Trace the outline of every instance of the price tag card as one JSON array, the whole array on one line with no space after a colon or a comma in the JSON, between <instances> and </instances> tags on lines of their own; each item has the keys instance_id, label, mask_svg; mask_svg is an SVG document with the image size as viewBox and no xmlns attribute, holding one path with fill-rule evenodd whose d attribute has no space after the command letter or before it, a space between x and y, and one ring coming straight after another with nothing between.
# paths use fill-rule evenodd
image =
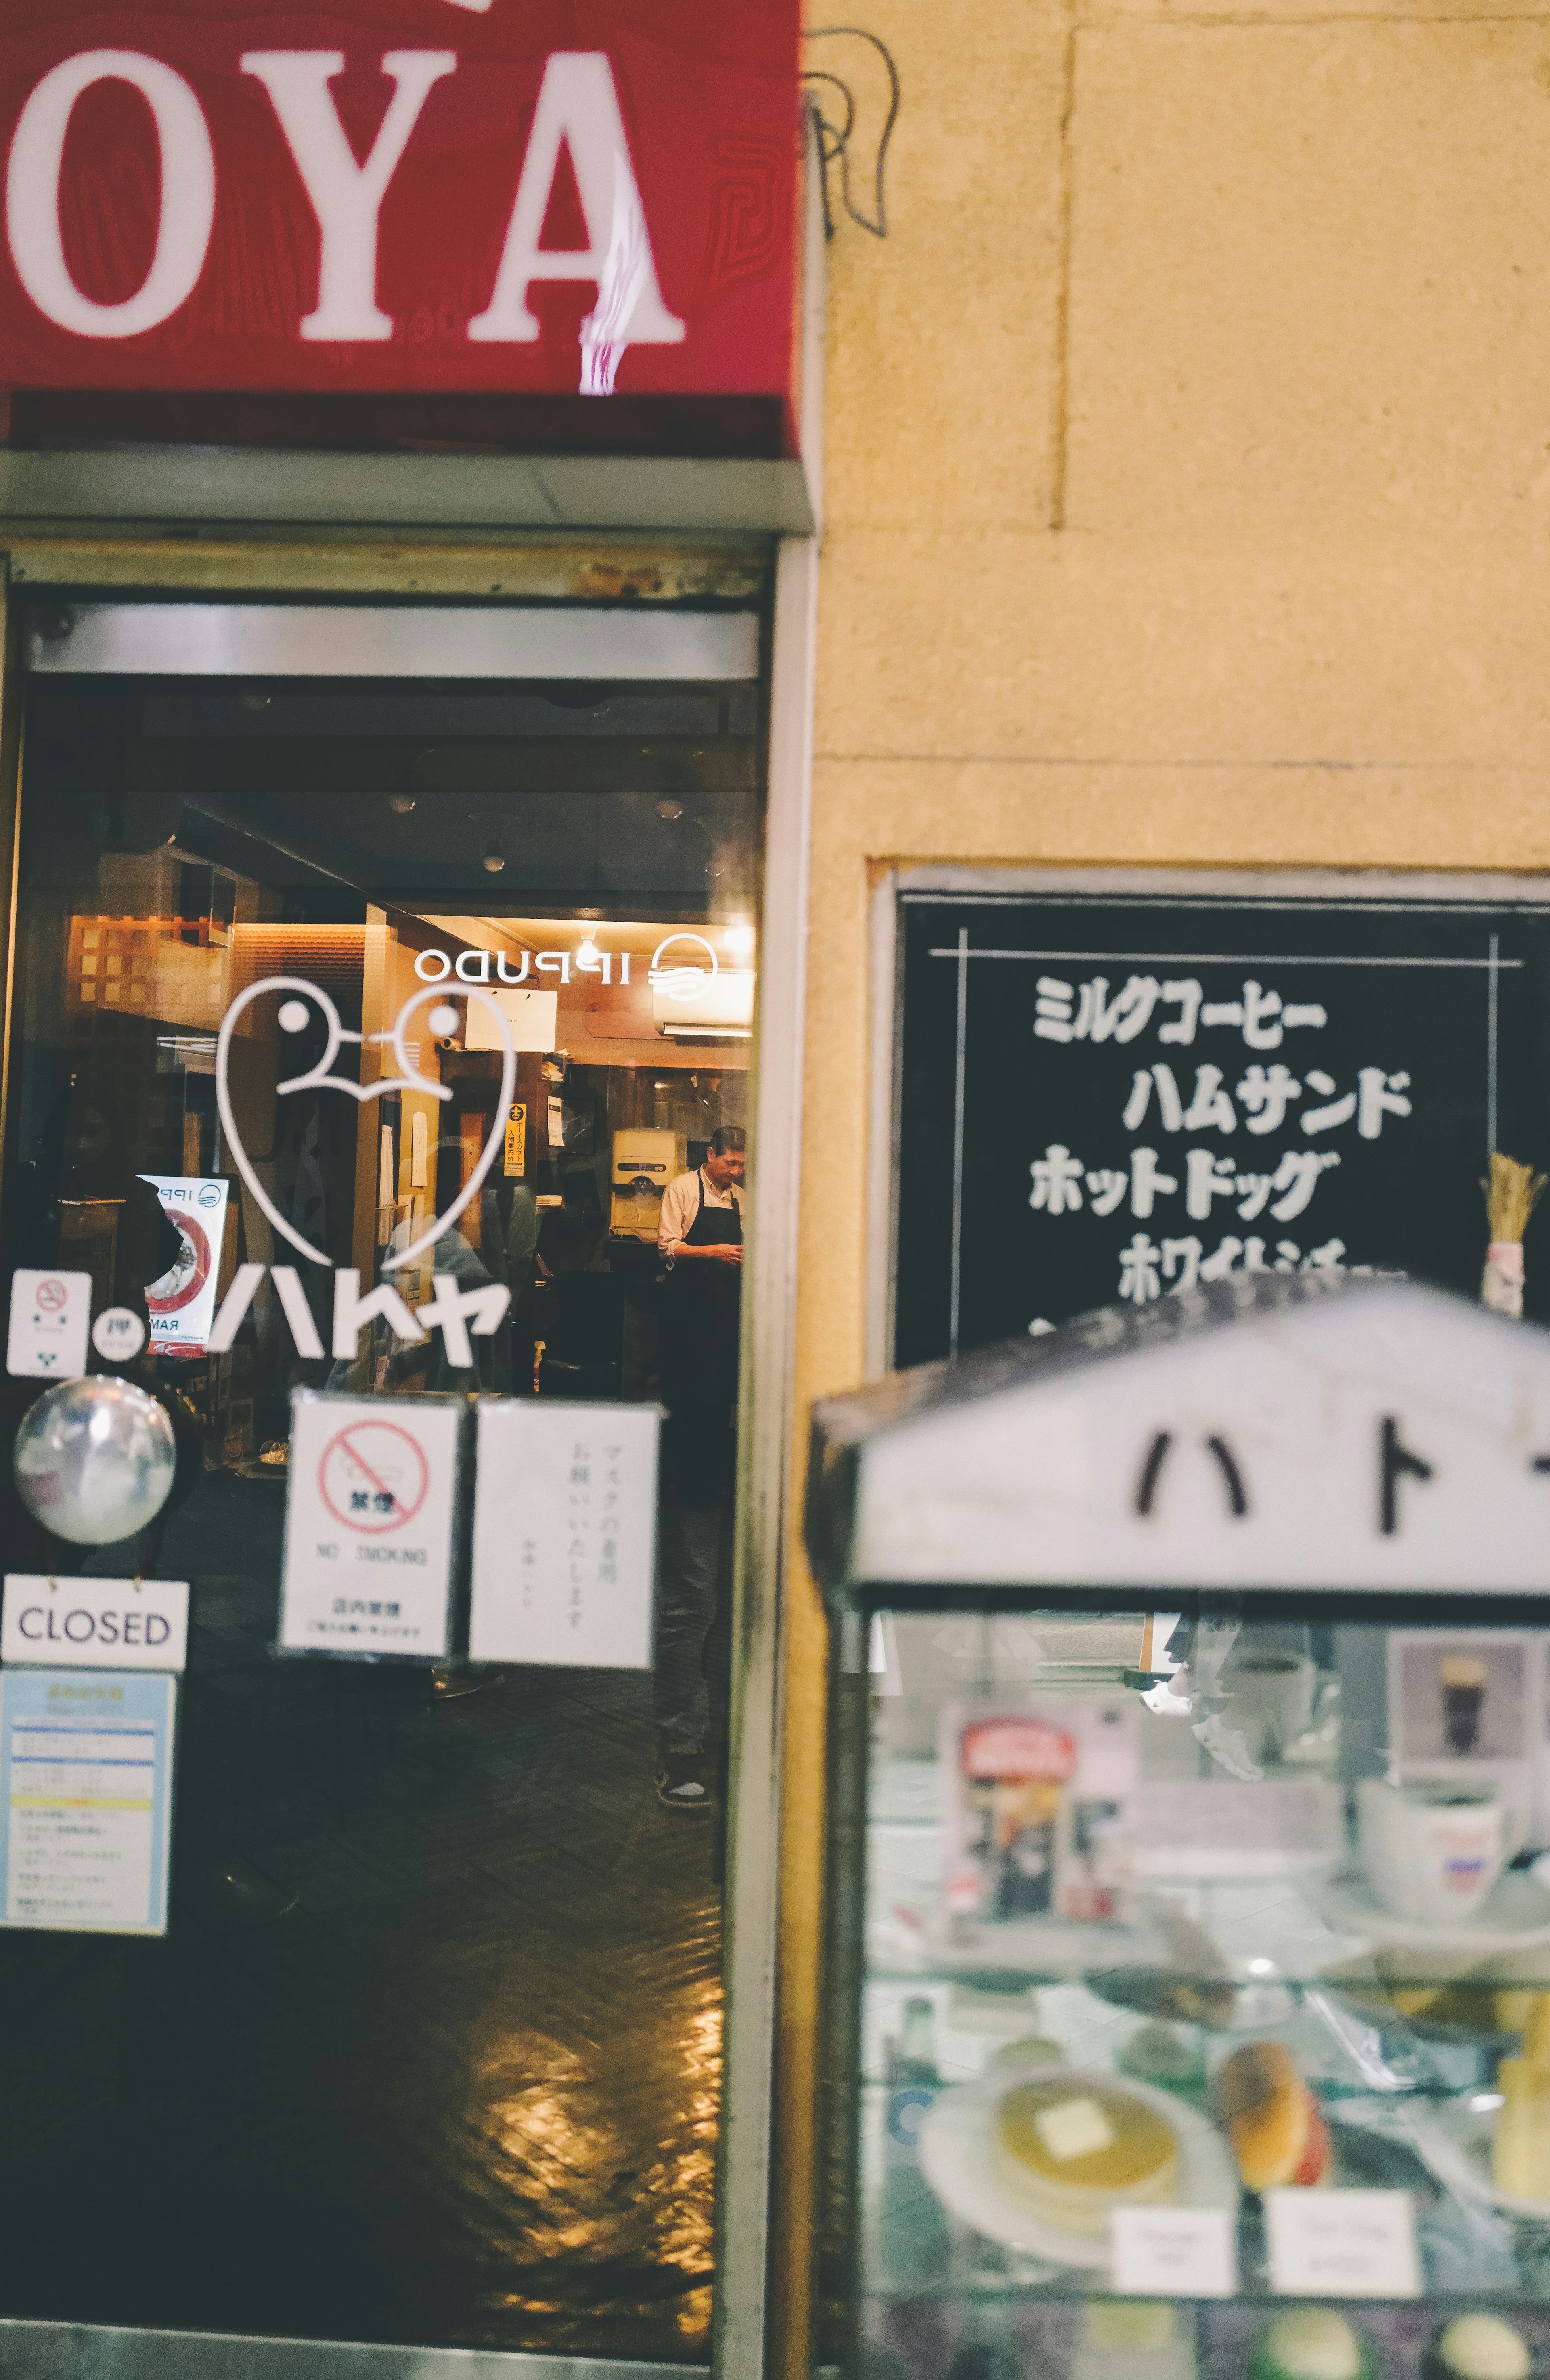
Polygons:
<instances>
[{"instance_id":1,"label":"price tag card","mask_svg":"<svg viewBox=\"0 0 1550 2380\"><path fill-rule=\"evenodd\" d=\"M88 1272L19 1268L13 1272L7 1348L7 1372L13 1376L66 1378L83 1377L87 1368L92 1276Z\"/></svg>"},{"instance_id":2,"label":"price tag card","mask_svg":"<svg viewBox=\"0 0 1550 2380\"><path fill-rule=\"evenodd\" d=\"M1117 2208L1111 2214L1111 2277L1115 2292L1160 2299L1229 2298L1238 2292L1236 2216L1225 2207L1196 2208L1136 2206Z\"/></svg>"},{"instance_id":3,"label":"price tag card","mask_svg":"<svg viewBox=\"0 0 1550 2380\"><path fill-rule=\"evenodd\" d=\"M348 1397L299 1390L293 1399L279 1644L283 1651L438 1661L451 1651L452 1599L457 1546L457 1491L465 1401L457 1398Z\"/></svg>"},{"instance_id":4,"label":"price tag card","mask_svg":"<svg viewBox=\"0 0 1550 2380\"><path fill-rule=\"evenodd\" d=\"M171 1676L93 1670L17 1670L0 1675L0 1925L38 1929L151 1934L166 1932L172 1803L171 1768L177 1681Z\"/></svg>"},{"instance_id":5,"label":"price tag card","mask_svg":"<svg viewBox=\"0 0 1550 2380\"><path fill-rule=\"evenodd\" d=\"M469 1655L475 1660L647 1669L651 1666L660 1414L656 1406L544 1402L515 1398L479 1403Z\"/></svg>"},{"instance_id":6,"label":"price tag card","mask_svg":"<svg viewBox=\"0 0 1550 2380\"><path fill-rule=\"evenodd\" d=\"M1421 2295L1422 2280L1415 2239L1412 2203L1409 2192L1374 2190L1287 2189L1264 2193L1271 2289L1278 2293L1302 2296L1387 2299L1413 2298Z\"/></svg>"},{"instance_id":7,"label":"price tag card","mask_svg":"<svg viewBox=\"0 0 1550 2380\"><path fill-rule=\"evenodd\" d=\"M0 1661L181 1671L185 1669L189 1588L187 1582L6 1574L0 1621Z\"/></svg>"}]
</instances>

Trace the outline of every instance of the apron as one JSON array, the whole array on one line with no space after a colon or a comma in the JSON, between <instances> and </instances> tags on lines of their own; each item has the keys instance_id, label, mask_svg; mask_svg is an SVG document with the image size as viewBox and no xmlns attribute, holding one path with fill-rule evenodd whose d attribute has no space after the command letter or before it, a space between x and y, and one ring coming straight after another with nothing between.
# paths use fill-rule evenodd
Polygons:
<instances>
[{"instance_id":1,"label":"apron","mask_svg":"<svg viewBox=\"0 0 1550 2380\"><path fill-rule=\"evenodd\" d=\"M662 1493L671 1501L708 1505L731 1500L734 1488L742 1275L738 1266L696 1261L674 1266L666 1281L663 1387L669 1415L663 1433ZM688 1246L743 1245L741 1211L734 1196L726 1208L706 1205L704 1171L699 1173L697 1210L682 1241Z\"/></svg>"}]
</instances>

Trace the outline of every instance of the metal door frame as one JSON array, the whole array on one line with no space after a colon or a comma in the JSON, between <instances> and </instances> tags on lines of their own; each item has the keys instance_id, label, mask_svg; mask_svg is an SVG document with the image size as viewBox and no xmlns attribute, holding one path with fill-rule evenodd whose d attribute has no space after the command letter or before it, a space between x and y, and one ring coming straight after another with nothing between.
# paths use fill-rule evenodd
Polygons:
<instances>
[{"instance_id":1,"label":"metal door frame","mask_svg":"<svg viewBox=\"0 0 1550 2380\"><path fill-rule=\"evenodd\" d=\"M766 2362L780 1861L782 1575L791 1458L817 552L816 539L791 535L775 541L758 1007L749 1084L760 1160L751 1188L742 1372L724 1961L725 2045L718 2164L712 2369L731 2380L761 2380ZM0 631L6 662L0 686L0 931L5 965L0 1114L8 1122L22 778L21 605L114 588L151 599L259 592L282 610L287 598L444 596L599 598L633 562L670 601L746 596L753 566L770 553L745 538L701 549L682 568L669 541L612 538L599 563L572 540L507 539L495 587L489 543L361 542L359 535L176 541L143 529L122 539L1 529ZM302 2371L354 2380L690 2380L705 2368L560 2355L292 2340L0 2319L6 2370L37 2380L133 2380L197 2370L200 2380L298 2380ZM656 609L648 599L623 613L631 624Z\"/></svg>"}]
</instances>

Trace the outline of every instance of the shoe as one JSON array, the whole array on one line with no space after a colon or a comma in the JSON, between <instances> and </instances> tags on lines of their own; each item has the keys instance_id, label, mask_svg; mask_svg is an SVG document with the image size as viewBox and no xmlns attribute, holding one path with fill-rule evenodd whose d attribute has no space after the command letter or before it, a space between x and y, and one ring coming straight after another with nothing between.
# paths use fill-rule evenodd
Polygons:
<instances>
[{"instance_id":1,"label":"shoe","mask_svg":"<svg viewBox=\"0 0 1550 2380\"><path fill-rule=\"evenodd\" d=\"M657 1799L664 1808L691 1812L706 1811L711 1807L712 1797L699 1771L700 1763L698 1752L684 1750L677 1752L664 1752L660 1756L656 1777Z\"/></svg>"}]
</instances>

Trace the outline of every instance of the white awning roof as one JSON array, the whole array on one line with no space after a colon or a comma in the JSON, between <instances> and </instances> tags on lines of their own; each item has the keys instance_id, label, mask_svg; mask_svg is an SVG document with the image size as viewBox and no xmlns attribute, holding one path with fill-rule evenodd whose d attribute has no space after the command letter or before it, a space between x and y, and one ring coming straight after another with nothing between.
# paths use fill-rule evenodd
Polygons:
<instances>
[{"instance_id":1,"label":"white awning roof","mask_svg":"<svg viewBox=\"0 0 1550 2380\"><path fill-rule=\"evenodd\" d=\"M923 1370L817 1406L809 1534L816 1568L832 1592L863 1586L1251 1588L1550 1593L1550 1333L1412 1281L1266 1276L1168 1298L1139 1314L1106 1309L1047 1336Z\"/></svg>"}]
</instances>

